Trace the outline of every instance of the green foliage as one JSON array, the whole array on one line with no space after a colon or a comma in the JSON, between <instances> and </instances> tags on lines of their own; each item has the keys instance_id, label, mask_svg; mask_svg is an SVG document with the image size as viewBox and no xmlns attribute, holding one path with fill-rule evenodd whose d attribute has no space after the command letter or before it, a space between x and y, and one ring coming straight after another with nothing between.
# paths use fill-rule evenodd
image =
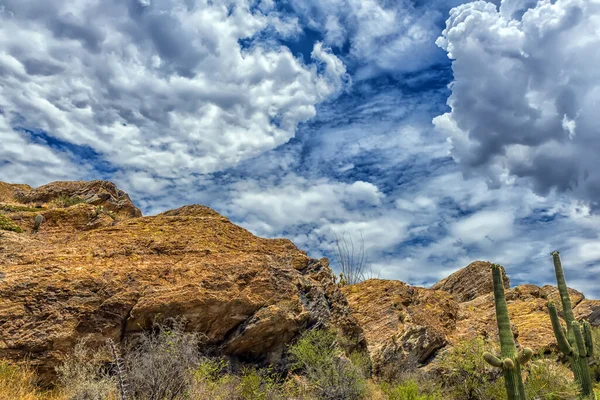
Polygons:
<instances>
[{"instance_id":1,"label":"green foliage","mask_svg":"<svg viewBox=\"0 0 600 400\"><path fill-rule=\"evenodd\" d=\"M14 232L21 233L23 232L22 228L17 225L9 218L2 214L0 214L0 230L12 231Z\"/></svg>"},{"instance_id":2,"label":"green foliage","mask_svg":"<svg viewBox=\"0 0 600 400\"><path fill-rule=\"evenodd\" d=\"M441 355L440 366L443 371L441 376L444 386L447 390L447 398L455 400L483 400L496 399L500 400L506 398L503 379L500 370L489 365L483 358L483 353L496 351L496 346L480 337L476 337L471 339L460 341L451 349Z\"/></svg>"},{"instance_id":3,"label":"green foliage","mask_svg":"<svg viewBox=\"0 0 600 400\"><path fill-rule=\"evenodd\" d=\"M345 357L339 345L336 333L332 331L314 329L307 332L293 345L289 349L289 354L292 360L292 370L302 373L308 380L316 396L321 399L362 399L366 393L366 379L358 367L353 364L351 360Z\"/></svg>"},{"instance_id":4,"label":"green foliage","mask_svg":"<svg viewBox=\"0 0 600 400\"><path fill-rule=\"evenodd\" d=\"M269 400L293 398L300 399L306 398L303 394L301 389L291 381L283 381L269 369L242 368L241 374L227 373L228 363L221 359L205 358L198 365L194 373L195 382L193 387L190 391L192 398L197 398L213 400Z\"/></svg>"},{"instance_id":5,"label":"green foliage","mask_svg":"<svg viewBox=\"0 0 600 400\"><path fill-rule=\"evenodd\" d=\"M527 400L563 400L576 399L578 395L578 387L572 379L568 367L555 361L556 357L551 356L547 359L538 359L533 361L528 369L529 371L525 384L526 396Z\"/></svg>"},{"instance_id":6,"label":"green foliage","mask_svg":"<svg viewBox=\"0 0 600 400\"><path fill-rule=\"evenodd\" d=\"M60 195L53 200L53 203L58 207L64 208L72 206L78 204L83 203L86 201L84 199L78 196L74 196Z\"/></svg>"},{"instance_id":7,"label":"green foliage","mask_svg":"<svg viewBox=\"0 0 600 400\"><path fill-rule=\"evenodd\" d=\"M414 379L409 379L397 384L392 384L385 382L381 384L381 389L385 396L390 400L443 400L444 396L439 388L435 392L427 393L421 389L419 383Z\"/></svg>"},{"instance_id":8,"label":"green foliage","mask_svg":"<svg viewBox=\"0 0 600 400\"><path fill-rule=\"evenodd\" d=\"M36 212L40 210L41 208L28 207L28 206L13 205L3 204L4 205L0 205L0 211L9 212Z\"/></svg>"}]
</instances>

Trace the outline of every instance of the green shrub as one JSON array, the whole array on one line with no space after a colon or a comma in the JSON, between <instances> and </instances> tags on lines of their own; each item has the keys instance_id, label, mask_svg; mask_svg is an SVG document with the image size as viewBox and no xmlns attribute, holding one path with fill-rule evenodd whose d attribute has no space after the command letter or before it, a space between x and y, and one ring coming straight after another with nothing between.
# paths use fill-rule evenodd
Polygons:
<instances>
[{"instance_id":1,"label":"green shrub","mask_svg":"<svg viewBox=\"0 0 600 400\"><path fill-rule=\"evenodd\" d=\"M427 393L427 391L423 390L416 379L409 379L397 384L392 384L385 382L381 384L382 393L390 400L443 400L444 398L440 388L438 387L435 391Z\"/></svg>"},{"instance_id":2,"label":"green shrub","mask_svg":"<svg viewBox=\"0 0 600 400\"><path fill-rule=\"evenodd\" d=\"M0 214L0 230L12 231L14 232L21 233L23 232L22 228L21 228L17 225L9 218L2 214Z\"/></svg>"},{"instance_id":3,"label":"green shrub","mask_svg":"<svg viewBox=\"0 0 600 400\"><path fill-rule=\"evenodd\" d=\"M579 389L573 380L571 371L567 366L556 362L551 359L536 359L528 367L529 372L525 384L526 398L529 400L562 400L577 399ZM552 358L557 359L554 355Z\"/></svg>"},{"instance_id":4,"label":"green shrub","mask_svg":"<svg viewBox=\"0 0 600 400\"><path fill-rule=\"evenodd\" d=\"M41 207L39 208L30 207L26 206L12 205L2 204L4 205L0 205L0 211L11 212L35 212L39 211Z\"/></svg>"},{"instance_id":5,"label":"green shrub","mask_svg":"<svg viewBox=\"0 0 600 400\"><path fill-rule=\"evenodd\" d=\"M83 203L86 201L84 199L78 196L74 196L60 195L53 200L53 203L58 207L64 208L72 206L78 204Z\"/></svg>"},{"instance_id":6,"label":"green shrub","mask_svg":"<svg viewBox=\"0 0 600 400\"><path fill-rule=\"evenodd\" d=\"M442 355L440 365L443 370L442 379L448 398L456 400L487 400L492 399L501 400L506 398L503 378L499 369L491 367L483 358L483 353L487 351L493 353L497 350L493 344L479 337L461 341Z\"/></svg>"},{"instance_id":7,"label":"green shrub","mask_svg":"<svg viewBox=\"0 0 600 400\"><path fill-rule=\"evenodd\" d=\"M327 330L319 330L315 329L307 332L294 345L289 348L289 354L293 363L292 370L300 372L307 378L316 396L320 399L361 399L365 396L367 388L365 376L360 371L344 354L339 345L338 338L335 332Z\"/></svg>"},{"instance_id":8,"label":"green shrub","mask_svg":"<svg viewBox=\"0 0 600 400\"><path fill-rule=\"evenodd\" d=\"M304 399L308 398L302 391L300 387L291 380L283 381L269 369L243 368L242 372L238 375L224 372L229 365L223 359L202 359L194 374L195 380L194 386L190 393L191 398L214 400L253 400Z\"/></svg>"}]
</instances>

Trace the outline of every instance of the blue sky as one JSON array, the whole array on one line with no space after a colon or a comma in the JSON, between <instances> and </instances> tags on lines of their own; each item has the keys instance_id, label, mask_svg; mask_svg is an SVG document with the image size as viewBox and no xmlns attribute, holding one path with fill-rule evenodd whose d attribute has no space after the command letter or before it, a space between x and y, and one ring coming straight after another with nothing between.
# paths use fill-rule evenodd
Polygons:
<instances>
[{"instance_id":1,"label":"blue sky","mask_svg":"<svg viewBox=\"0 0 600 400\"><path fill-rule=\"evenodd\" d=\"M550 251L560 249L570 285L593 297L599 297L600 248L598 207L600 196L598 101L600 97L600 53L600 3L594 0L472 2L446 1L329 0L313 1L75 0L66 5L60 0L2 0L0 6L0 180L40 185L54 180L109 179L125 189L147 216L193 202L208 205L261 237L288 237L314 257L333 256L335 233L364 238L371 268L383 277L427 286L479 258L504 264L513 282L553 283Z\"/></svg>"}]
</instances>

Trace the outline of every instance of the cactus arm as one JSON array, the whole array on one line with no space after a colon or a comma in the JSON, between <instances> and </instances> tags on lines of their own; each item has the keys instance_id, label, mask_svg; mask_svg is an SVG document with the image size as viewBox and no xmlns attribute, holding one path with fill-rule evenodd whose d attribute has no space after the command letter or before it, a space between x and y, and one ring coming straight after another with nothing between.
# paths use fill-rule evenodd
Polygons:
<instances>
[{"instance_id":1,"label":"cactus arm","mask_svg":"<svg viewBox=\"0 0 600 400\"><path fill-rule=\"evenodd\" d=\"M523 348L519 353L517 359L520 365L523 365L530 361L533 355L533 351L529 348Z\"/></svg>"},{"instance_id":2,"label":"cactus arm","mask_svg":"<svg viewBox=\"0 0 600 400\"><path fill-rule=\"evenodd\" d=\"M483 357L486 362L492 366L499 368L503 368L503 363L500 359L488 352L483 352Z\"/></svg>"},{"instance_id":3,"label":"cactus arm","mask_svg":"<svg viewBox=\"0 0 600 400\"><path fill-rule=\"evenodd\" d=\"M515 368L515 364L512 359L511 359L507 357L507 358L504 359L502 363L504 368L510 370L514 369Z\"/></svg>"},{"instance_id":4,"label":"cactus arm","mask_svg":"<svg viewBox=\"0 0 600 400\"><path fill-rule=\"evenodd\" d=\"M559 318L555 307L554 303L550 302L547 305L549 312L551 320L554 333L557 340L558 346L561 352L566 355L570 355L572 352L572 348L567 338L566 332L560 324Z\"/></svg>"},{"instance_id":5,"label":"cactus arm","mask_svg":"<svg viewBox=\"0 0 600 400\"><path fill-rule=\"evenodd\" d=\"M564 318L567 324L567 330L570 330L572 322L575 320L565 278L559 253L558 251L554 251L552 254L554 265L557 284L561 300L563 310Z\"/></svg>"},{"instance_id":6,"label":"cactus arm","mask_svg":"<svg viewBox=\"0 0 600 400\"><path fill-rule=\"evenodd\" d=\"M573 321L572 326L579 356L582 357L587 357L587 350L579 323L575 321Z\"/></svg>"},{"instance_id":7,"label":"cactus arm","mask_svg":"<svg viewBox=\"0 0 600 400\"><path fill-rule=\"evenodd\" d=\"M586 347L588 357L593 357L594 355L594 351L593 340L591 330L591 326L589 322L587 321L583 321L583 330Z\"/></svg>"}]
</instances>

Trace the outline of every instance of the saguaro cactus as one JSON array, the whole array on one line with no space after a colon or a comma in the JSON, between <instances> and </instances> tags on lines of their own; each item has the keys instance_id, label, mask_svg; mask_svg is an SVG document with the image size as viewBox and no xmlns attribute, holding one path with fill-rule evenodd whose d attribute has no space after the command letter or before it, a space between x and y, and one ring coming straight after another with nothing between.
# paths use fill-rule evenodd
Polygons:
<instances>
[{"instance_id":1,"label":"saguaro cactus","mask_svg":"<svg viewBox=\"0 0 600 400\"><path fill-rule=\"evenodd\" d=\"M496 315L500 340L501 350L501 357L499 358L487 352L483 356L485 360L491 365L502 369L508 400L525 400L525 393L521 373L521 366L528 362L531 358L533 354L532 350L528 348L522 349L518 354L510 324L502 277L502 271L499 265L493 264L492 270Z\"/></svg>"},{"instance_id":2,"label":"saguaro cactus","mask_svg":"<svg viewBox=\"0 0 600 400\"><path fill-rule=\"evenodd\" d=\"M33 232L36 233L38 232L39 228L42 223L44 219L43 215L39 214L34 218L34 223Z\"/></svg>"},{"instance_id":3,"label":"saguaro cactus","mask_svg":"<svg viewBox=\"0 0 600 400\"><path fill-rule=\"evenodd\" d=\"M552 253L557 284L562 303L563 313L567 328L566 329L561 326L558 314L555 305L551 302L548 303L548 308L555 336L556 337L559 349L568 359L576 381L580 388L581 399L595 399L591 377L589 369L589 358L593 356L593 344L591 334L591 327L587 321L583 321L583 332L580 324L575 320L561 262L559 252L555 251Z\"/></svg>"}]
</instances>

